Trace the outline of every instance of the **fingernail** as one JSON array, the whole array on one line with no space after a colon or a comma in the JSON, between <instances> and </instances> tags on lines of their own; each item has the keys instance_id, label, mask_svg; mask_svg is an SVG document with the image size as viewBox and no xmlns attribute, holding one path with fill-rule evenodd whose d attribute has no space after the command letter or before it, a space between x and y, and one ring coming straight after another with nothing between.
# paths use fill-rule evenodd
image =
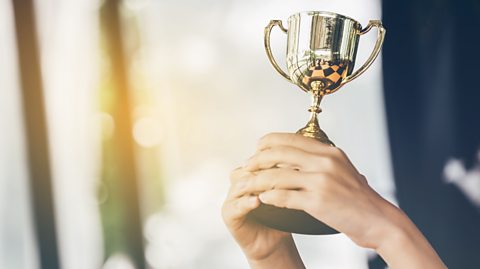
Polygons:
<instances>
[{"instance_id":1,"label":"fingernail","mask_svg":"<svg viewBox=\"0 0 480 269\"><path fill-rule=\"evenodd\" d=\"M259 193L258 199L259 197L260 201L264 202L266 197L265 193L261 193L260 195Z\"/></svg>"}]
</instances>

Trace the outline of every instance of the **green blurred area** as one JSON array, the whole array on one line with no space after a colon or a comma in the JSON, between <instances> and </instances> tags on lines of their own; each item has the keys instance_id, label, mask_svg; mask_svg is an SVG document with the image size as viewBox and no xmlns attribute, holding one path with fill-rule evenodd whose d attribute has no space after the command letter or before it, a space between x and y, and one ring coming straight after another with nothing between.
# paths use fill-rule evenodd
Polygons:
<instances>
[{"instance_id":1,"label":"green blurred area","mask_svg":"<svg viewBox=\"0 0 480 269\"><path fill-rule=\"evenodd\" d=\"M145 268L143 248L145 239L142 232L144 224L149 215L160 210L164 200L161 170L158 164L159 146L143 147L136 143L133 134L133 129L138 117L134 115L134 107L149 106L150 90L141 83L130 85L129 81L140 81L141 77L133 79L129 73L132 59L126 55L135 55L140 46L127 47L116 39L115 33L119 28L123 42L130 34L120 27L122 16L119 11L119 1L106 1L101 10L100 18L101 24L101 79L99 89L99 109L102 114L102 159L101 178L98 193L103 232L105 261L113 255L122 254L128 256L137 268ZM134 31L133 35L139 35L137 27L129 27L127 31Z\"/></svg>"}]
</instances>

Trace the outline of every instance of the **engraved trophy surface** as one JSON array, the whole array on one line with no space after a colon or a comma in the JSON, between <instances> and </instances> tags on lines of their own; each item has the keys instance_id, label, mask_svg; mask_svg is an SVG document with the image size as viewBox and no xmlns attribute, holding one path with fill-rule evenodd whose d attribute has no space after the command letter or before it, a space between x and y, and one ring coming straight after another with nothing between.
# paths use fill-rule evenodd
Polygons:
<instances>
[{"instance_id":1,"label":"engraved trophy surface","mask_svg":"<svg viewBox=\"0 0 480 269\"><path fill-rule=\"evenodd\" d=\"M284 28L281 20L272 20L265 29L265 49L268 57L275 70L286 79L312 95L312 104L309 110L311 114L309 122L297 132L303 135L317 140L323 143L335 146L318 124L317 115L321 112L320 103L324 96L334 92L363 73L374 61L378 55L382 46L386 31L379 20L371 20L364 29L357 21L337 13L318 11L295 13L288 18L288 29ZM338 232L303 211L276 207L263 204L248 215L258 222L269 227L288 232L304 234L332 234ZM274 26L278 26L287 36L287 53L286 58L287 72L283 71L277 63L273 56L270 45L270 34ZM357 49L360 37L374 27L378 28L378 36L372 53L363 65L357 71L353 72Z\"/></svg>"}]
</instances>

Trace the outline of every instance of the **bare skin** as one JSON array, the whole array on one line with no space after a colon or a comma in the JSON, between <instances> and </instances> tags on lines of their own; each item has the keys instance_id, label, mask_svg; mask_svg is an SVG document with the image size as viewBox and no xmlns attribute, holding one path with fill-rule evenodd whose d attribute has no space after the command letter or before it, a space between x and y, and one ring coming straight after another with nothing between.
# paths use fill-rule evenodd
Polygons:
<instances>
[{"instance_id":1,"label":"bare skin","mask_svg":"<svg viewBox=\"0 0 480 269\"><path fill-rule=\"evenodd\" d=\"M338 148L325 145L314 140L296 134L275 133L264 136L259 142L256 153L250 158L244 166L234 170L231 175L231 187L222 209L222 215L227 226L244 253L252 268L305 268L294 242L291 234L274 230L246 219L247 214L262 203L273 205L278 207L302 210L348 236L353 242L362 247L374 249L386 262L390 268L431 269L447 268L426 239L406 214L383 198L368 185L366 178L357 171L344 152Z\"/></svg>"}]
</instances>

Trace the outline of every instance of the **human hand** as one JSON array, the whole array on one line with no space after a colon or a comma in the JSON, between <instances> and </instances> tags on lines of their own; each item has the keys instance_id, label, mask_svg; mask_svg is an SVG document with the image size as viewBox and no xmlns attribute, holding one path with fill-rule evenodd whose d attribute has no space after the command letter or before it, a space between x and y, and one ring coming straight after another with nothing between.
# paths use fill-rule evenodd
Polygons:
<instances>
[{"instance_id":1,"label":"human hand","mask_svg":"<svg viewBox=\"0 0 480 269\"><path fill-rule=\"evenodd\" d=\"M244 169L251 172L238 183L246 185L238 195L259 194L259 199L264 203L283 208L302 210L335 229L345 234L360 246L374 249L384 258L391 268L445 268L439 257L418 229L402 211L378 195L368 184L365 177L359 173L342 150L321 143L313 139L294 134L273 133L266 136L261 139L255 155L250 158ZM402 253L398 253L398 248L402 248Z\"/></svg>"},{"instance_id":2,"label":"human hand","mask_svg":"<svg viewBox=\"0 0 480 269\"><path fill-rule=\"evenodd\" d=\"M339 148L323 144L313 139L296 134L274 133L262 138L259 143L256 154L249 159L244 170L251 172L237 181L247 186L237 195L244 195L253 193L260 194L260 200L264 203L280 207L302 210L348 236L359 245L365 247L375 248L375 241L366 237L373 227L372 223L377 223L383 217L382 206L386 201L382 198L368 185L364 176L359 173L346 156Z\"/></svg>"},{"instance_id":3,"label":"human hand","mask_svg":"<svg viewBox=\"0 0 480 269\"><path fill-rule=\"evenodd\" d=\"M291 234L266 227L246 217L248 213L259 206L260 202L257 195L243 191L247 186L245 179L249 177L251 173L243 168L237 168L230 174L231 186L222 208L222 215L225 223L247 258L252 268L304 268L303 264L297 250Z\"/></svg>"}]
</instances>

